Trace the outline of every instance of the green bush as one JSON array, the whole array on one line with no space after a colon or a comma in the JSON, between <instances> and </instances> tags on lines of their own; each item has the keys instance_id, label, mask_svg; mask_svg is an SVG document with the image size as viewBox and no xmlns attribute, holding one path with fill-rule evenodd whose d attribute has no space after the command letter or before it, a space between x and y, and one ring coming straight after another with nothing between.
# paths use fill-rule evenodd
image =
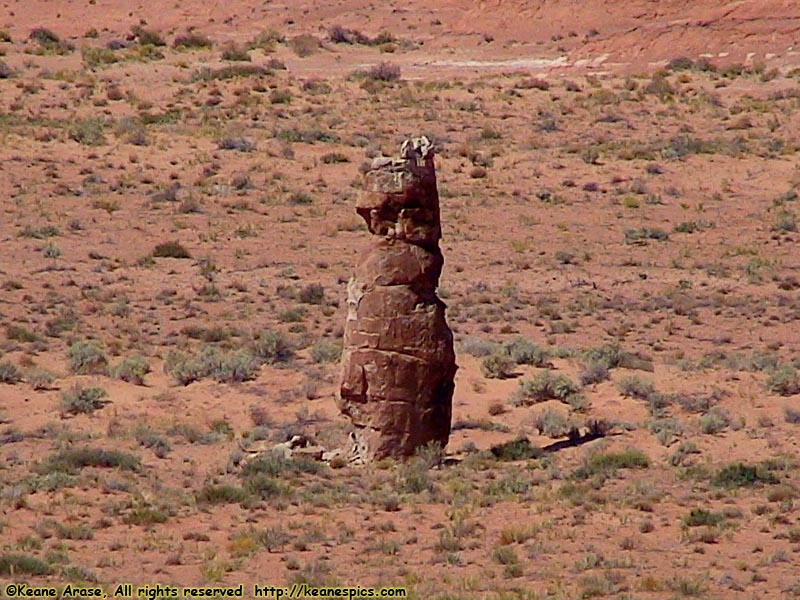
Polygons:
<instances>
[{"instance_id":1,"label":"green bush","mask_svg":"<svg viewBox=\"0 0 800 600\"><path fill-rule=\"evenodd\" d=\"M156 507L150 506L140 506L133 509L123 517L123 522L130 525L146 526L150 525L163 523L167 521L169 517L168 513Z\"/></svg>"},{"instance_id":2,"label":"green bush","mask_svg":"<svg viewBox=\"0 0 800 600\"><path fill-rule=\"evenodd\" d=\"M244 502L248 498L248 494L243 488L227 485L206 485L194 495L198 504L208 504L212 505L231 504L236 504Z\"/></svg>"},{"instance_id":3,"label":"green bush","mask_svg":"<svg viewBox=\"0 0 800 600\"><path fill-rule=\"evenodd\" d=\"M0 362L0 383L15 384L22 380L22 375L19 369L14 364L7 362Z\"/></svg>"},{"instance_id":4,"label":"green bush","mask_svg":"<svg viewBox=\"0 0 800 600\"><path fill-rule=\"evenodd\" d=\"M652 382L644 380L635 376L630 376L621 380L618 385L618 389L623 396L636 398L642 400L646 400L655 393L655 388Z\"/></svg>"},{"instance_id":5,"label":"green bush","mask_svg":"<svg viewBox=\"0 0 800 600\"><path fill-rule=\"evenodd\" d=\"M564 402L569 402L572 396L577 395L580 389L578 385L562 374L555 374L549 371L540 371L533 379L521 382L517 391L512 399L515 404L527 404L552 400L558 400Z\"/></svg>"},{"instance_id":6,"label":"green bush","mask_svg":"<svg viewBox=\"0 0 800 600\"><path fill-rule=\"evenodd\" d=\"M38 46L37 54L53 54L62 55L70 53L75 49L72 43L62 40L59 36L49 29L42 27L37 27L30 32L29 40L36 42Z\"/></svg>"},{"instance_id":7,"label":"green bush","mask_svg":"<svg viewBox=\"0 0 800 600\"><path fill-rule=\"evenodd\" d=\"M516 364L506 353L496 353L484 358L481 363L481 371L484 377L492 379L506 379L513 376Z\"/></svg>"},{"instance_id":8,"label":"green bush","mask_svg":"<svg viewBox=\"0 0 800 600\"><path fill-rule=\"evenodd\" d=\"M800 379L798 376L797 369L792 365L785 365L774 370L768 377L766 381L766 386L769 391L784 396L790 396L800 393Z\"/></svg>"},{"instance_id":9,"label":"green bush","mask_svg":"<svg viewBox=\"0 0 800 600\"><path fill-rule=\"evenodd\" d=\"M138 43L143 46L148 46L161 47L166 46L166 43L160 34L156 31L146 29L139 25L137 25L132 28L132 34Z\"/></svg>"},{"instance_id":10,"label":"green bush","mask_svg":"<svg viewBox=\"0 0 800 600\"><path fill-rule=\"evenodd\" d=\"M152 256L156 258L166 258L189 259L191 256L187 249L177 241L169 241L157 245L152 252Z\"/></svg>"},{"instance_id":11,"label":"green bush","mask_svg":"<svg viewBox=\"0 0 800 600\"><path fill-rule=\"evenodd\" d=\"M144 385L144 378L151 370L149 365L144 357L139 355L135 355L126 358L115 367L111 371L113 377L131 383L138 385Z\"/></svg>"},{"instance_id":12,"label":"green bush","mask_svg":"<svg viewBox=\"0 0 800 600\"><path fill-rule=\"evenodd\" d=\"M312 345L309 349L309 355L314 363L333 363L339 360L341 355L342 349L341 344L326 342L322 341Z\"/></svg>"},{"instance_id":13,"label":"green bush","mask_svg":"<svg viewBox=\"0 0 800 600\"><path fill-rule=\"evenodd\" d=\"M599 452L590 454L585 460L583 466L576 470L573 475L579 479L584 479L592 477L596 475L605 476L611 476L619 469L644 469L649 467L649 460L640 450L633 448L629 448L621 452Z\"/></svg>"},{"instance_id":14,"label":"green bush","mask_svg":"<svg viewBox=\"0 0 800 600\"><path fill-rule=\"evenodd\" d=\"M745 487L749 487L761 484L777 484L779 480L762 465L754 466L741 463L735 463L722 468L712 477L711 482L713 486L728 488Z\"/></svg>"},{"instance_id":15,"label":"green bush","mask_svg":"<svg viewBox=\"0 0 800 600\"><path fill-rule=\"evenodd\" d=\"M248 350L238 350L225 352L211 351L203 354L201 360L206 363L206 368L209 375L218 381L227 383L248 381L254 379L258 372L259 362Z\"/></svg>"},{"instance_id":16,"label":"green bush","mask_svg":"<svg viewBox=\"0 0 800 600\"><path fill-rule=\"evenodd\" d=\"M298 300L302 303L318 305L323 304L325 300L325 292L324 287L320 284L313 283L308 285L301 289L298 295Z\"/></svg>"},{"instance_id":17,"label":"green bush","mask_svg":"<svg viewBox=\"0 0 800 600\"><path fill-rule=\"evenodd\" d=\"M83 48L81 51L83 64L86 68L91 69L115 63L119 61L119 58L112 49L104 48Z\"/></svg>"},{"instance_id":18,"label":"green bush","mask_svg":"<svg viewBox=\"0 0 800 600\"><path fill-rule=\"evenodd\" d=\"M177 36L176 37L173 42L172 47L178 50L183 50L209 48L213 46L213 42L208 37L203 34L194 32L190 32L185 34Z\"/></svg>"},{"instance_id":19,"label":"green bush","mask_svg":"<svg viewBox=\"0 0 800 600\"><path fill-rule=\"evenodd\" d=\"M26 381L36 390L43 390L50 389L56 377L48 370L40 368L33 368L25 374Z\"/></svg>"},{"instance_id":20,"label":"green bush","mask_svg":"<svg viewBox=\"0 0 800 600\"><path fill-rule=\"evenodd\" d=\"M32 575L36 576L49 575L52 571L51 567L46 563L36 557L25 555L9 553L0 554L0 574L11 577L18 577L22 575Z\"/></svg>"},{"instance_id":21,"label":"green bush","mask_svg":"<svg viewBox=\"0 0 800 600\"><path fill-rule=\"evenodd\" d=\"M128 471L138 471L140 467L140 462L139 458L129 453L118 451L83 447L81 448L70 448L62 450L53 454L37 465L36 471L41 474L60 472L70 474L87 467L106 468L115 468Z\"/></svg>"},{"instance_id":22,"label":"green bush","mask_svg":"<svg viewBox=\"0 0 800 600\"><path fill-rule=\"evenodd\" d=\"M284 335L280 331L265 330L253 339L251 346L253 353L260 361L268 364L272 364L290 361L293 357L294 353L291 345Z\"/></svg>"},{"instance_id":23,"label":"green bush","mask_svg":"<svg viewBox=\"0 0 800 600\"><path fill-rule=\"evenodd\" d=\"M297 56L302 58L307 57L317 52L320 47L320 40L309 34L301 34L291 39L289 43L291 48Z\"/></svg>"},{"instance_id":24,"label":"green bush","mask_svg":"<svg viewBox=\"0 0 800 600\"><path fill-rule=\"evenodd\" d=\"M540 448L533 446L526 437L521 437L511 441L491 447L491 452L494 457L501 461L514 461L541 457L543 452Z\"/></svg>"},{"instance_id":25,"label":"green bush","mask_svg":"<svg viewBox=\"0 0 800 600\"><path fill-rule=\"evenodd\" d=\"M715 526L721 523L725 518L722 514L713 512L700 508L695 508L690 511L690 513L683 518L683 523L686 527L709 526Z\"/></svg>"},{"instance_id":26,"label":"green bush","mask_svg":"<svg viewBox=\"0 0 800 600\"><path fill-rule=\"evenodd\" d=\"M549 354L543 349L522 337L517 337L503 344L503 349L508 356L518 365L529 365L539 367L547 367L549 364Z\"/></svg>"},{"instance_id":27,"label":"green bush","mask_svg":"<svg viewBox=\"0 0 800 600\"><path fill-rule=\"evenodd\" d=\"M104 135L105 125L104 121L100 118L96 117L90 117L76 120L69 129L69 138L83 145L90 146L99 146L104 144L106 140Z\"/></svg>"},{"instance_id":28,"label":"green bush","mask_svg":"<svg viewBox=\"0 0 800 600\"><path fill-rule=\"evenodd\" d=\"M102 348L97 344L93 342L89 342L79 341L72 344L69 348L67 353L68 365L70 371L74 374L104 374L107 367L108 361Z\"/></svg>"},{"instance_id":29,"label":"green bush","mask_svg":"<svg viewBox=\"0 0 800 600\"><path fill-rule=\"evenodd\" d=\"M601 382L607 380L610 375L608 367L603 362L597 361L591 361L584 365L578 375L578 380L581 385L589 385Z\"/></svg>"},{"instance_id":30,"label":"green bush","mask_svg":"<svg viewBox=\"0 0 800 600\"><path fill-rule=\"evenodd\" d=\"M174 351L170 351L165 359L164 369L179 385L187 385L209 375L206 366L199 358L179 352Z\"/></svg>"},{"instance_id":31,"label":"green bush","mask_svg":"<svg viewBox=\"0 0 800 600\"><path fill-rule=\"evenodd\" d=\"M75 384L72 388L61 393L61 401L60 406L63 412L70 414L89 414L102 407L109 402L106 399L108 395L104 389L99 387L83 387L79 384Z\"/></svg>"}]
</instances>

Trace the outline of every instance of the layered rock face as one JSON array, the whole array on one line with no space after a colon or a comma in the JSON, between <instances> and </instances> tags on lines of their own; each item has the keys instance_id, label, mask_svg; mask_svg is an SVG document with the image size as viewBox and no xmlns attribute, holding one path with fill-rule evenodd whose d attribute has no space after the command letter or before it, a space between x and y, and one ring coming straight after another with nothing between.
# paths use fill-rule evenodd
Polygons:
<instances>
[{"instance_id":1,"label":"layered rock face","mask_svg":"<svg viewBox=\"0 0 800 600\"><path fill-rule=\"evenodd\" d=\"M430 442L446 445L450 434L452 396L456 369L452 334L445 320L445 304L435 295L443 264L439 243L441 235L439 204L432 145L425 137L404 141L399 158L376 158L366 176L366 190L355 208L375 237L348 285L348 312L344 335L343 370L339 406L356 427L356 436L370 459L411 456L417 448Z\"/></svg>"}]
</instances>

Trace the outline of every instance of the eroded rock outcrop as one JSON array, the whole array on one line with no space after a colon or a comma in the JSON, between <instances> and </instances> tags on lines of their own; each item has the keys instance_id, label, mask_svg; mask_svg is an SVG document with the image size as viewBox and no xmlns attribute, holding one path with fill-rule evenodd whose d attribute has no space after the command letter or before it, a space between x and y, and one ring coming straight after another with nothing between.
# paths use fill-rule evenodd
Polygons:
<instances>
[{"instance_id":1,"label":"eroded rock outcrop","mask_svg":"<svg viewBox=\"0 0 800 600\"><path fill-rule=\"evenodd\" d=\"M431 442L447 443L450 431L452 398L456 368L452 334L445 320L445 304L435 295L443 264L439 243L441 235L438 195L432 145L426 137L404 141L399 158L378 157L365 175L366 191L357 203L356 212L364 218L375 239L358 266L348 286L348 312L344 335L343 370L339 406L356 427L355 434L370 459L410 456L419 447Z\"/></svg>"}]
</instances>

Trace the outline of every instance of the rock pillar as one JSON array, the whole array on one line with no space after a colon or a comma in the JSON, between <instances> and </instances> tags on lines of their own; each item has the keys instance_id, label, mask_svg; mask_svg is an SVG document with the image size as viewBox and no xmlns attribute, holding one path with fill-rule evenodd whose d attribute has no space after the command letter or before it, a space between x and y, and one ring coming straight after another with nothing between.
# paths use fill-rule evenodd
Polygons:
<instances>
[{"instance_id":1,"label":"rock pillar","mask_svg":"<svg viewBox=\"0 0 800 600\"><path fill-rule=\"evenodd\" d=\"M438 195L432 145L426 137L404 141L399 158L376 157L365 176L366 190L357 202L356 211L366 222L374 240L358 265L348 285L347 318L345 327L339 407L349 417L356 428L356 438L369 459L406 457L413 454L417 448L431 442L447 445L450 432L452 399L456 368L452 333L445 320L445 304L435 295L444 261L439 246L441 232Z\"/></svg>"}]
</instances>

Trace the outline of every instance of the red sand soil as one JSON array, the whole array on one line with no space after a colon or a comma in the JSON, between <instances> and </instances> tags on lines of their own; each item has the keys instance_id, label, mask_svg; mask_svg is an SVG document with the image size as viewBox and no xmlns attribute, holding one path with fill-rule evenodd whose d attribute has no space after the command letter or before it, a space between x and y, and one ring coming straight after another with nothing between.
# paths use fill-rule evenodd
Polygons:
<instances>
[{"instance_id":1,"label":"red sand soil","mask_svg":"<svg viewBox=\"0 0 800 600\"><path fill-rule=\"evenodd\" d=\"M358 2L141 2L20 0L1 4L1 59L13 76L0 79L0 363L8 383L0 383L0 579L61 586L69 581L112 588L115 583L195 585L278 584L400 585L415 598L798 598L798 355L797 203L798 13L794 2ZM421 132L437 140L446 265L440 289L457 342L459 368L449 453L457 464L426 470L416 461L294 473L290 465L255 482L237 462L240 444L258 436L277 443L293 433L308 433L330 448L344 443L348 426L335 405L346 282L369 238L353 211L362 163ZM254 335L279 331L295 349L292 361L259 364L240 381L177 382L167 359L176 352L250 356ZM608 379L582 386L582 401L512 402L521 383L547 372L577 382L589 361L586 350L612 343L639 357L638 369L613 367ZM113 53L108 64L94 64L85 49L125 40L137 23L159 32L168 44L191 28L211 38L214 47L184 51L166 46L161 59L143 58L137 43ZM519 365L504 379L485 377L480 354L521 336L548 352L549 368ZM48 467L47 459L76 448L120 450L140 459L138 469ZM113 369L88 375L71 372L69 347L88 339L99 346ZM584 431L597 419L609 426L603 439L569 441L566 429L543 435L543 415L560 415ZM63 402L76 384L105 388L109 402L85 414L70 415ZM268 51L251 50L248 64L222 60L226 43L243 45L268 28L285 38ZM550 451L536 458L500 462L487 450L522 436ZM328 32L335 25L373 37L388 31L396 40L381 47L330 42ZM47 27L76 48L60 56L27 39L34 27ZM140 385L115 378L114 366L136 354L151 368ZM757 467L752 485L726 487L718 475L730 463ZM385 61L400 67L399 81L370 81L352 73ZM192 258L151 258L157 244L180 241ZM708 60L716 69L660 70L677 57ZM313 34L323 45L306 57L292 51L291 39ZM260 74L223 78L220 69L239 64L264 67ZM657 392L632 393L630 377L651 383ZM50 371L54 381L35 386L37 369ZM41 560L48 573L37 571L18 557ZM634 460L615 470L602 460ZM308 294L313 283L325 290L322 299Z\"/></svg>"}]
</instances>

